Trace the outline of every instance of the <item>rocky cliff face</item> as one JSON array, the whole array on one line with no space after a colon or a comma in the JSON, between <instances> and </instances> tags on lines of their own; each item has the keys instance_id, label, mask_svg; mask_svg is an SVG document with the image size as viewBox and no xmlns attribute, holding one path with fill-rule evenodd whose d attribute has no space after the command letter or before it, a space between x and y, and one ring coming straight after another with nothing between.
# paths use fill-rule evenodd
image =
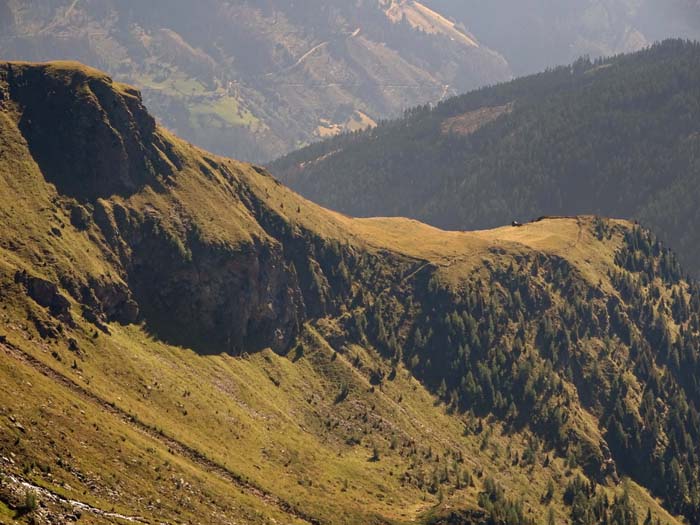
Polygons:
<instances>
[{"instance_id":1,"label":"rocky cliff face","mask_svg":"<svg viewBox=\"0 0 700 525\"><path fill-rule=\"evenodd\" d=\"M167 156L168 148L156 133L155 119L143 108L140 92L130 87L116 83L106 75L74 63L56 64L39 67L29 67L21 63L11 63L4 66L0 74L0 82L8 96L21 114L18 125L35 159L50 182L55 183L63 194L87 199L133 192L154 179L156 171L161 178L172 174L172 166Z\"/></svg>"},{"instance_id":2,"label":"rocky cliff face","mask_svg":"<svg viewBox=\"0 0 700 525\"><path fill-rule=\"evenodd\" d=\"M269 238L254 238L236 245L214 245L199 235L191 216L182 210L177 215L178 230L170 230L156 210L139 210L128 202L129 197L147 187L163 193L175 171L184 165L156 128L154 120L142 105L140 92L115 82L102 73L75 64L59 63L37 67L13 62L0 67L0 93L4 93L3 106L15 113L18 129L46 179L55 185L79 229L99 231L103 251L115 253L122 284L99 277L83 282L71 282L70 276L62 276L76 300L84 304L85 316L98 324L115 320L126 324L144 320L156 334L175 343L205 351L238 353L268 347L281 351L289 345L303 319L304 305L297 278L282 257L280 245ZM30 295L39 297L45 307L53 303L40 279L24 277Z\"/></svg>"},{"instance_id":3,"label":"rocky cliff face","mask_svg":"<svg viewBox=\"0 0 700 525\"><path fill-rule=\"evenodd\" d=\"M201 352L225 352L236 354L270 348L281 353L288 348L305 318L304 304L297 277L284 259L279 244L259 239L247 244L234 247L217 246L197 237L196 232L187 232L182 245L160 233L158 224L147 219L144 223L136 221L121 224L117 234L130 248L130 255L125 263L129 283L149 328L160 337L175 344L194 348Z\"/></svg>"}]
</instances>

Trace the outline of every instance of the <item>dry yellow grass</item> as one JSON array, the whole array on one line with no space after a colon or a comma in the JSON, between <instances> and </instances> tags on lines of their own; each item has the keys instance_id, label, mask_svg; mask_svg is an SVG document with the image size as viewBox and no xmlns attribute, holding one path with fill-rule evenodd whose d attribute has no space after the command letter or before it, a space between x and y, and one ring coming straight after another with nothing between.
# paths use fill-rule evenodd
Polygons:
<instances>
[{"instance_id":1,"label":"dry yellow grass","mask_svg":"<svg viewBox=\"0 0 700 525\"><path fill-rule=\"evenodd\" d=\"M505 105L492 107L485 107L474 111L470 111L460 115L446 119L441 126L442 133L466 136L473 134L482 127L503 115L512 112L514 104L510 103Z\"/></svg>"}]
</instances>

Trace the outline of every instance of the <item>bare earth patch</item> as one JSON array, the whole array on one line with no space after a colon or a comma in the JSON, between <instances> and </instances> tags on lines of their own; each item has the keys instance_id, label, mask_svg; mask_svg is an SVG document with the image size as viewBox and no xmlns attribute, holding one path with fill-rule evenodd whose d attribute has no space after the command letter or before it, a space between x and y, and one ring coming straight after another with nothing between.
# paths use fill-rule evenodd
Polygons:
<instances>
[{"instance_id":1,"label":"bare earth patch","mask_svg":"<svg viewBox=\"0 0 700 525\"><path fill-rule=\"evenodd\" d=\"M512 102L505 105L492 107L485 107L472 111L447 119L442 123L441 130L443 134L453 134L467 136L472 134L485 125L495 120L502 115L511 113L515 104Z\"/></svg>"}]
</instances>

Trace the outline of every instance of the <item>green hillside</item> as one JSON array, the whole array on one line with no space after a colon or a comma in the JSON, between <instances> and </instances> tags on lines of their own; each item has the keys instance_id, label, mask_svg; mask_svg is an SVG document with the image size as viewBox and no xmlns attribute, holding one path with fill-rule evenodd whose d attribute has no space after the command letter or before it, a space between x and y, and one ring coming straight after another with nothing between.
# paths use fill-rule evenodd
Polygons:
<instances>
[{"instance_id":1,"label":"green hillside","mask_svg":"<svg viewBox=\"0 0 700 525\"><path fill-rule=\"evenodd\" d=\"M678 253L685 267L696 275L700 272L700 236L697 231L700 165L700 44L668 41L641 52L593 62L583 59L571 65L478 91L440 103L436 107L411 109L402 120L385 122L376 130L344 136L316 144L273 163L272 172L295 190L322 204L353 215L405 215L448 229L485 228L544 215L589 213L640 220Z\"/></svg>"},{"instance_id":2,"label":"green hillside","mask_svg":"<svg viewBox=\"0 0 700 525\"><path fill-rule=\"evenodd\" d=\"M699 452L700 290L682 277L676 259L647 232L629 222L588 216L545 219L522 226L475 232L445 232L409 219L355 219L321 208L287 189L261 168L205 153L157 126L143 106L139 92L79 63L0 64L0 493L0 523L104 523L475 524L479 525L697 523L700 507Z\"/></svg>"}]
</instances>

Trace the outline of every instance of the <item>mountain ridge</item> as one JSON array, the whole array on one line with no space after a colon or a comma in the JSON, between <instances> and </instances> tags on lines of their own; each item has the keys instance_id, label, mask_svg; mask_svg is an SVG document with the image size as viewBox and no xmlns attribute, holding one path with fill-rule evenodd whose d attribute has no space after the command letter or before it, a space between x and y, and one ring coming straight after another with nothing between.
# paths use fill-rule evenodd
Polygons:
<instances>
[{"instance_id":1,"label":"mountain ridge","mask_svg":"<svg viewBox=\"0 0 700 525\"><path fill-rule=\"evenodd\" d=\"M693 520L697 490L695 372L698 360L698 285L684 281L673 255L631 222L594 217L554 218L482 232L444 232L409 219L356 219L324 209L289 190L262 168L210 154L149 123L137 92L93 70L64 63L0 65L0 188L2 232L0 236L0 429L0 519L49 522L76 518L106 524L112 513L146 522L391 524L463 522L477 525L541 523L547 514L562 521L595 508L597 519L651 515L665 525L679 525L681 513ZM116 164L106 171L96 159L54 172L41 160L62 149L58 168L79 155L84 134L96 137ZM33 91L53 92L54 116L71 109L73 136L47 133L44 103ZM680 352L669 335L679 333ZM645 445L630 453L638 438Z\"/></svg>"},{"instance_id":2,"label":"mountain ridge","mask_svg":"<svg viewBox=\"0 0 700 525\"><path fill-rule=\"evenodd\" d=\"M420 107L407 111L403 119L388 122L373 131L350 134L313 145L270 164L272 171L294 189L324 205L355 215L408 215L446 229L482 228L543 215L586 213L633 218L651 227L680 255L686 267L697 275L697 256L692 199L698 186L692 183L697 174L696 73L700 55L697 43L670 40L633 54L592 61L583 58L573 64L460 96L431 107Z\"/></svg>"}]
</instances>

